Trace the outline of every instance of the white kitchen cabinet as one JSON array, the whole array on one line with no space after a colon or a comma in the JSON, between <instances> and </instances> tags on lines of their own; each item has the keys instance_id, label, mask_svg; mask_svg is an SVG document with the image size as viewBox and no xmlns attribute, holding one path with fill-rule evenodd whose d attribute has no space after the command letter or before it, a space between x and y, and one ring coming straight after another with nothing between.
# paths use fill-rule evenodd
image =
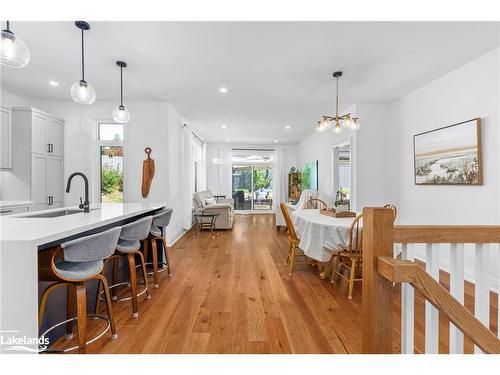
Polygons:
<instances>
[{"instance_id":1,"label":"white kitchen cabinet","mask_svg":"<svg viewBox=\"0 0 500 375\"><path fill-rule=\"evenodd\" d=\"M33 202L33 204L44 204L48 203L47 186L47 157L42 155L34 154L32 155L31 172L31 199Z\"/></svg>"},{"instance_id":2,"label":"white kitchen cabinet","mask_svg":"<svg viewBox=\"0 0 500 375\"><path fill-rule=\"evenodd\" d=\"M47 188L48 205L50 209L54 205L63 201L63 184L60 182L63 181L63 164L62 159L53 157L47 157L46 190Z\"/></svg>"},{"instance_id":3,"label":"white kitchen cabinet","mask_svg":"<svg viewBox=\"0 0 500 375\"><path fill-rule=\"evenodd\" d=\"M9 181L2 186L3 199L14 200L29 199L33 202L32 209L36 210L59 207L63 205L64 197L63 189L64 183L64 171L63 167L64 153L64 121L48 113L32 108L12 107L13 137L13 167Z\"/></svg>"},{"instance_id":4,"label":"white kitchen cabinet","mask_svg":"<svg viewBox=\"0 0 500 375\"><path fill-rule=\"evenodd\" d=\"M47 137L48 121L48 117L42 114L36 112L32 112L31 119L31 152L42 154L48 153L49 149Z\"/></svg>"},{"instance_id":5,"label":"white kitchen cabinet","mask_svg":"<svg viewBox=\"0 0 500 375\"><path fill-rule=\"evenodd\" d=\"M64 124L61 120L50 118L47 125L47 140L49 153L53 156L61 157L63 155L64 133Z\"/></svg>"},{"instance_id":6,"label":"white kitchen cabinet","mask_svg":"<svg viewBox=\"0 0 500 375\"><path fill-rule=\"evenodd\" d=\"M12 169L12 119L11 110L4 107L0 107L0 165L0 169Z\"/></svg>"},{"instance_id":7,"label":"white kitchen cabinet","mask_svg":"<svg viewBox=\"0 0 500 375\"><path fill-rule=\"evenodd\" d=\"M29 212L30 210L30 206L26 205L27 206L16 206L10 207L8 206L4 207L0 207L0 216L5 216L23 213Z\"/></svg>"}]
</instances>

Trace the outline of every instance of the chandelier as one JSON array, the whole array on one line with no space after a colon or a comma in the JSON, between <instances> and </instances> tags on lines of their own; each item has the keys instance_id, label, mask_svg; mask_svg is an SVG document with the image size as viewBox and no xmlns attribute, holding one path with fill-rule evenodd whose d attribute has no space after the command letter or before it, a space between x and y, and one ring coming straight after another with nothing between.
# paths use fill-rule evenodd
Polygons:
<instances>
[{"instance_id":1,"label":"chandelier","mask_svg":"<svg viewBox=\"0 0 500 375\"><path fill-rule=\"evenodd\" d=\"M352 117L350 113L339 116L339 96L338 91L339 79L342 75L342 71L338 71L332 74L335 79L336 77L336 101L335 116L323 115L321 121L318 121L318 125L316 127L316 131L321 132L331 129L336 133L341 133L343 128L353 130L358 130L360 126L358 117Z\"/></svg>"}]
</instances>

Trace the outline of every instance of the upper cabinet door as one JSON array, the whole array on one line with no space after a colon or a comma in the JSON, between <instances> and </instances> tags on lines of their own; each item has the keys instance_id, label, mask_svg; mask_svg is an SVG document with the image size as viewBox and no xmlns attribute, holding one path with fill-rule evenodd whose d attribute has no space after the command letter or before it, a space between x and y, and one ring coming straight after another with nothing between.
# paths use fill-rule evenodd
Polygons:
<instances>
[{"instance_id":1,"label":"upper cabinet door","mask_svg":"<svg viewBox=\"0 0 500 375\"><path fill-rule=\"evenodd\" d=\"M46 182L47 184L47 196L52 197L49 203L59 202L63 201L63 164L62 159L59 158L47 157L47 162L46 166L47 170Z\"/></svg>"},{"instance_id":2,"label":"upper cabinet door","mask_svg":"<svg viewBox=\"0 0 500 375\"><path fill-rule=\"evenodd\" d=\"M49 149L47 138L48 119L46 116L33 112L32 113L31 140L31 151L35 153L45 154L48 153Z\"/></svg>"},{"instance_id":3,"label":"upper cabinet door","mask_svg":"<svg viewBox=\"0 0 500 375\"><path fill-rule=\"evenodd\" d=\"M54 156L63 156L64 138L64 122L54 119L48 119L47 138L47 142L49 145L49 153Z\"/></svg>"},{"instance_id":4,"label":"upper cabinet door","mask_svg":"<svg viewBox=\"0 0 500 375\"><path fill-rule=\"evenodd\" d=\"M0 168L12 169L12 121L11 110L0 106L0 164Z\"/></svg>"},{"instance_id":5,"label":"upper cabinet door","mask_svg":"<svg viewBox=\"0 0 500 375\"><path fill-rule=\"evenodd\" d=\"M31 158L32 159L31 166L31 199L34 204L46 204L48 200L47 191L47 157L42 155L33 154Z\"/></svg>"}]
</instances>

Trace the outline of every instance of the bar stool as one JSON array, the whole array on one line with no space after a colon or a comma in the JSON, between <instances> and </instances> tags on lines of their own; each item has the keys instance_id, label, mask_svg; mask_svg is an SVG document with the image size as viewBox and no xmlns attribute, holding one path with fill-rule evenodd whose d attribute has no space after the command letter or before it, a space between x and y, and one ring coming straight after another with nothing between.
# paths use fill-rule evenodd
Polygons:
<instances>
[{"instance_id":1,"label":"bar stool","mask_svg":"<svg viewBox=\"0 0 500 375\"><path fill-rule=\"evenodd\" d=\"M39 281L56 281L42 293L38 317L39 330L41 326L48 296L56 288L67 285L67 320L56 324L47 329L41 336L45 336L54 329L66 323L67 339L73 337L73 322L77 321L77 333L78 345L58 351L66 352L78 349L79 353L85 353L87 345L99 339L111 328L112 339L117 339L117 334L113 318L110 294L107 280L101 274L103 268L104 260L114 253L121 230L120 226L100 233L80 238L64 243L50 251L46 256L39 257ZM87 318L86 287L85 282L95 278L103 289L105 295L108 317L92 314L88 317L106 321L107 325L105 329L87 342ZM74 303L76 299L76 317L74 317Z\"/></svg>"},{"instance_id":2,"label":"bar stool","mask_svg":"<svg viewBox=\"0 0 500 375\"><path fill-rule=\"evenodd\" d=\"M147 284L147 274L145 264L144 255L140 250L141 246L141 242L147 239L152 222L154 216L149 216L137 220L122 227L115 253L115 254L108 258L105 263L111 259L113 262L113 283L109 288L113 296L112 300L120 302L132 300L132 317L136 318L139 316L138 311L138 306L137 297L146 293L147 299L151 299ZM118 282L119 272L119 259L126 257L129 265L129 281L123 282ZM116 288L125 285L130 286L130 297L118 299L116 293ZM136 268L135 255L139 255L140 261L139 265L142 271L144 283L138 283L137 279ZM102 299L103 291L99 288L96 306L96 312ZM143 285L144 289L138 293L137 288L137 284Z\"/></svg>"},{"instance_id":3,"label":"bar stool","mask_svg":"<svg viewBox=\"0 0 500 375\"><path fill-rule=\"evenodd\" d=\"M145 264L153 267L153 271L148 273L149 276L153 274L154 284L154 288L159 288L158 277L158 273L168 270L169 278L171 275L171 265L169 259L167 246L167 242L165 238L165 234L166 228L169 224L173 211L171 207L153 216L153 220L148 237L144 244L144 254L146 259L148 259L149 245L151 242L152 262L148 262ZM158 263L157 240L162 241L165 260L162 262ZM158 269L159 264L162 265L162 269Z\"/></svg>"}]
</instances>

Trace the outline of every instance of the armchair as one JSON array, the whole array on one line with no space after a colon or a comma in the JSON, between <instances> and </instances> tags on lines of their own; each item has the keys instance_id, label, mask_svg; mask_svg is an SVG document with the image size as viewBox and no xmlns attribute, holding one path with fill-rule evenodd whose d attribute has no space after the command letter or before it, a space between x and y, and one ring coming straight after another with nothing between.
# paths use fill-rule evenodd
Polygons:
<instances>
[{"instance_id":1,"label":"armchair","mask_svg":"<svg viewBox=\"0 0 500 375\"><path fill-rule=\"evenodd\" d=\"M204 191L193 193L193 202L195 213L218 213L219 215L216 220L215 227L217 229L232 229L234 221L234 200L231 198L222 198L219 196L216 198L211 190L206 190ZM209 201L214 198L215 203L207 202L207 197Z\"/></svg>"}]
</instances>

